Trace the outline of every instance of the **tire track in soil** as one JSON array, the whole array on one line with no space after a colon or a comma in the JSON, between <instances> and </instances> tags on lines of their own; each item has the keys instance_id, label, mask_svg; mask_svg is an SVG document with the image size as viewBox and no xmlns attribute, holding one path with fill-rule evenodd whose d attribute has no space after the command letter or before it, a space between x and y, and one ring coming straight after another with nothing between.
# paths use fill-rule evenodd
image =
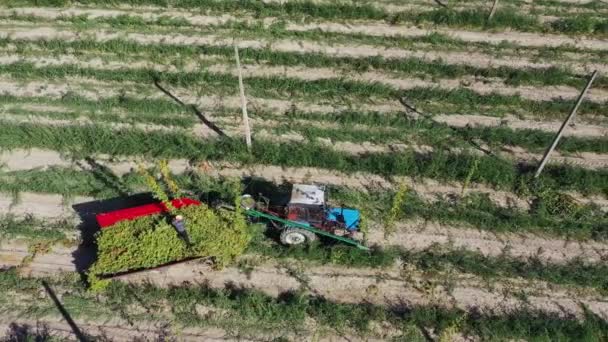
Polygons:
<instances>
[{"instance_id":1,"label":"tire track in soil","mask_svg":"<svg viewBox=\"0 0 608 342\"><path fill-rule=\"evenodd\" d=\"M413 26L398 25L391 25L381 21L357 21L346 23L341 23L322 21L304 24L286 21L285 30L299 32L317 31L348 34L361 34L379 37L399 37L408 38L425 36L437 33L468 42L475 42L495 44L501 44L507 42L521 46L532 47L558 47L566 45L591 50L608 50L608 40L579 37L574 38L557 34L544 34L540 33L512 31L508 32L493 32L471 31L455 28L440 28L426 29ZM15 11L21 14L56 19L62 15L67 16L75 16L84 15L94 17L115 17L126 14L145 19L159 19L163 14L178 18L182 18L194 25L201 26L215 26L231 22L252 22L251 18L244 19L230 15L212 16L190 15L185 12L174 12L156 14L142 12L139 7L136 12L128 12L117 10L81 9L74 8L68 9L55 9L23 8ZM267 28L281 19L268 17L262 21ZM10 10L0 14L10 15Z\"/></svg>"},{"instance_id":2,"label":"tire track in soil","mask_svg":"<svg viewBox=\"0 0 608 342\"><path fill-rule=\"evenodd\" d=\"M133 83L122 82L117 84L77 79L69 79L60 84L56 83L37 81L21 82L7 78L0 78L0 94L22 97L47 97L55 99L60 99L70 94L78 95L90 100L96 100L123 95L139 99L168 99L165 95L156 90L152 85L146 87ZM378 101L355 105L351 103L347 104L338 103L326 104L312 103L308 101L292 101L262 98L248 97L248 102L253 111L261 111L285 113L295 110L310 113L327 114L350 110L359 110L367 112L390 113L404 112L403 106L396 101ZM513 129L535 129L555 133L562 123L555 121L542 121L519 119L514 116L496 117L473 114L442 114L433 116L435 121L444 123L453 127L464 127L468 125L486 127L497 127L501 126ZM188 89L172 88L172 92L186 103L192 103L202 108L209 109L217 108L240 109L240 98L236 96L192 96ZM574 127L570 127L564 132L564 136L587 137L608 137L608 126L589 124L578 121Z\"/></svg>"},{"instance_id":3,"label":"tire track in soil","mask_svg":"<svg viewBox=\"0 0 608 342\"><path fill-rule=\"evenodd\" d=\"M549 101L553 99L575 99L580 95L580 90L569 86L519 86L515 87L507 85L497 79L490 79L475 77L466 77L455 79L426 80L421 78L403 77L396 78L387 73L375 71L361 72L348 72L330 68L283 67L275 67L256 64L244 64L242 68L244 78L253 77L282 77L308 81L327 80L343 80L357 82L382 84L398 90L411 90L417 88L432 88L437 87L444 90L467 89L481 95L498 94L508 96L517 96L534 101ZM113 70L118 71L122 69L132 70L143 69L151 69L167 73L200 71L200 66L193 61L178 69L173 66L145 61L134 62L108 61L97 57L85 60L82 56L78 57L73 55L57 55L50 57L33 57L13 54L0 56L0 65L8 65L18 62L32 63L37 67L71 65L83 68L92 68L102 70ZM233 66L223 63L206 66L206 70L214 74L236 76L237 72ZM590 89L585 100L601 103L608 102L608 91L600 89Z\"/></svg>"},{"instance_id":4,"label":"tire track in soil","mask_svg":"<svg viewBox=\"0 0 608 342\"><path fill-rule=\"evenodd\" d=\"M583 317L582 305L586 305L590 310L604 319L608 319L608 302L604 297L586 296L577 293L571 294L553 290L547 287L540 291L528 291L533 287L528 281L523 288L508 282L502 284L497 280L492 289L485 282L466 281L449 284L449 290L447 280L440 278L432 280L427 276L414 275L412 271L403 273L398 269L348 269L331 266L308 266L303 268L301 263L290 264L270 262L256 266L252 272L245 272L233 267L227 267L219 271L213 270L210 266L197 261L191 261L162 268L119 276L117 280L138 284L152 284L163 287L185 284L205 284L213 288L223 288L229 283L238 287L254 289L275 297L287 292L293 292L303 288L311 293L339 303L370 303L389 307L402 305L417 306L437 305L448 308L455 307L464 310L478 309L486 313L502 314L522 308L556 314L563 317ZM73 264L73 249L54 246L49 254L38 254L28 263L19 268L20 274L25 276L44 277L75 271ZM526 299L520 299L523 291ZM71 264L72 270L65 266Z\"/></svg>"},{"instance_id":5,"label":"tire track in soil","mask_svg":"<svg viewBox=\"0 0 608 342\"><path fill-rule=\"evenodd\" d=\"M262 39L252 40L241 39L236 43L240 49L268 49L279 52L300 53L305 52L320 53L330 56L363 58L381 56L379 57L399 59L411 57L419 58L431 62L440 60L444 63L467 65L477 67L489 67L506 66L516 68L537 68L564 67L565 61L548 61L538 62L531 59L514 56L510 58L498 58L488 54L472 52L450 52L418 51L399 48L390 48L361 44L357 45L335 44L325 44L313 41L275 40L271 41ZM31 41L57 39L68 41L77 41L82 37L102 42L114 39L123 39L144 44L161 44L223 46L231 46L235 43L232 38L211 35L201 36L191 36L177 33L173 34L113 33L101 31L83 31L77 33L52 27L39 26L31 29L22 28L18 29L4 28L0 29L0 38ZM604 73L608 73L608 65L601 63L584 62L580 63L575 61L567 64L569 69L579 73L588 73L594 70Z\"/></svg>"}]
</instances>

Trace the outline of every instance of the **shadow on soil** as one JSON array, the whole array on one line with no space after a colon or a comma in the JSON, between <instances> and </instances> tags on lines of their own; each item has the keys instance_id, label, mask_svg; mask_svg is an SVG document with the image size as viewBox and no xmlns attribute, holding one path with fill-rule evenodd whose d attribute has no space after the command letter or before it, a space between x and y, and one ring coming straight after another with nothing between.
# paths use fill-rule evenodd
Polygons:
<instances>
[{"instance_id":1,"label":"shadow on soil","mask_svg":"<svg viewBox=\"0 0 608 342\"><path fill-rule=\"evenodd\" d=\"M100 229L96 219L97 214L156 202L151 193L145 193L106 200L100 200L76 204L72 206L80 218L81 223L78 227L81 237L81 243L73 254L73 261L83 280L86 280L85 272L92 264L96 258L97 248L95 242L95 235Z\"/></svg>"},{"instance_id":2,"label":"shadow on soil","mask_svg":"<svg viewBox=\"0 0 608 342\"><path fill-rule=\"evenodd\" d=\"M2 340L3 341L17 342L26 341L38 342L47 341L52 337L47 326L42 324L38 324L34 326L26 324L11 323L8 328Z\"/></svg>"}]
</instances>

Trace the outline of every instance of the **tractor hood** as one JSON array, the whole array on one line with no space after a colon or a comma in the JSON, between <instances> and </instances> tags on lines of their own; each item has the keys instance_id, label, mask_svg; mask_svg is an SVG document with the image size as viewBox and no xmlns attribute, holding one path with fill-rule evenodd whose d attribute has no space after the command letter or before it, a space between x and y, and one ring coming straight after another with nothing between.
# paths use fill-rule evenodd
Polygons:
<instances>
[{"instance_id":1,"label":"tractor hood","mask_svg":"<svg viewBox=\"0 0 608 342\"><path fill-rule=\"evenodd\" d=\"M355 231L359 230L360 214L359 210L346 208L330 208L327 213L327 220L340 222L344 222L346 229L351 231Z\"/></svg>"}]
</instances>

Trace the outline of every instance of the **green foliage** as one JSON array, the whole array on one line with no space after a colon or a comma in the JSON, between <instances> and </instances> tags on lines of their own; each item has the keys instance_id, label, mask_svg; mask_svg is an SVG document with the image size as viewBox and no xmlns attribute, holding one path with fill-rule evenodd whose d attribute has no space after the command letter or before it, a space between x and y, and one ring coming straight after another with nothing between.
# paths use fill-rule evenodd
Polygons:
<instances>
[{"instance_id":1,"label":"green foliage","mask_svg":"<svg viewBox=\"0 0 608 342\"><path fill-rule=\"evenodd\" d=\"M213 210L203 203L197 206L193 205L177 208L172 205L169 197L159 182L141 166L140 172L157 199L169 209L168 215L158 215L146 216L131 220L122 221L97 233L98 258L88 271L93 290L102 290L109 282L100 280L101 276L153 267L189 258L202 257L211 257L216 267L220 268L231 262L245 251L251 238L246 220L240 208L238 195L234 194L236 210L234 212L225 210ZM183 216L191 245L186 245L169 221L177 215ZM162 161L159 166L166 186L175 194L181 193L176 182L171 178L166 161Z\"/></svg>"},{"instance_id":2,"label":"green foliage","mask_svg":"<svg viewBox=\"0 0 608 342\"><path fill-rule=\"evenodd\" d=\"M395 232L396 228L395 224L397 220L401 215L401 212L406 200L408 189L406 182L402 182L399 186L398 190L395 194L393 198L392 205L388 214L385 219L384 226L384 234L385 238L389 236Z\"/></svg>"},{"instance_id":3,"label":"green foliage","mask_svg":"<svg viewBox=\"0 0 608 342\"><path fill-rule=\"evenodd\" d=\"M0 239L5 238L26 238L31 241L42 240L58 241L67 239L67 232L73 228L68 222L63 221L53 222L43 221L30 216L20 218L9 215L0 216Z\"/></svg>"},{"instance_id":4,"label":"green foliage","mask_svg":"<svg viewBox=\"0 0 608 342\"><path fill-rule=\"evenodd\" d=\"M192 245L189 249L180 238L171 224L162 216L147 216L133 220L123 221L101 231L97 234L98 257L93 266L89 269L88 273L96 277L128 271L153 267L193 257L212 257L217 267L222 267L244 252L251 237L244 217L238 213L223 211L216 212L203 204L199 206L189 206L176 209L175 214L183 215Z\"/></svg>"},{"instance_id":5,"label":"green foliage","mask_svg":"<svg viewBox=\"0 0 608 342\"><path fill-rule=\"evenodd\" d=\"M563 18L551 23L551 26L554 30L566 33L579 34L608 34L608 19L602 18L596 15L590 15L587 14L583 15L579 15L566 18Z\"/></svg>"}]
</instances>

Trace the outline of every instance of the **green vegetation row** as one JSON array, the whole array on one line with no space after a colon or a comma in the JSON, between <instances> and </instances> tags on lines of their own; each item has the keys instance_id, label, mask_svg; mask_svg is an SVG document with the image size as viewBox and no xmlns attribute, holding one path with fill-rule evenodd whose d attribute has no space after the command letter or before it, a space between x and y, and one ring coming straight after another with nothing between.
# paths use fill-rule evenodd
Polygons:
<instances>
[{"instance_id":1,"label":"green vegetation row","mask_svg":"<svg viewBox=\"0 0 608 342\"><path fill-rule=\"evenodd\" d=\"M308 113L298 113L290 112L288 117L282 116L280 124L265 127L263 123L256 126L268 130L276 135L287 134L293 132L301 134L310 141L317 141L317 139L330 139L334 141L359 142L370 142L378 144L391 144L396 143L419 144L432 146L436 149L471 148L469 141L483 141L493 150L498 151L506 146L520 146L532 152L543 152L553 139L555 134L536 130L515 130L504 127L451 128L444 124L435 123L431 121L412 122L403 115L379 114L380 122L375 122L374 126L379 126L382 121L390 122L388 127L399 128L399 130L365 129L355 126L353 122L343 122L339 128L320 127L318 122L341 122L331 119L351 115L351 113L323 114L322 120L310 120ZM84 110L68 108L67 112L37 112L24 109L14 108L9 111L10 114L34 117L44 116L52 119L67 120L74 120L84 117L100 123L137 123L161 125L186 128L191 127L197 120L194 114L186 113L182 116L169 116L165 113L137 112L126 114L102 114L98 108L89 110L86 105ZM565 137L558 147L560 152L585 152L608 153L608 140L603 138ZM33 103L69 103L63 99L46 101L42 98L34 98ZM259 115L268 118L277 119L276 115L252 111L251 115L255 117ZM21 98L16 104L26 102L26 98ZM112 99L103 99L107 103L113 103ZM354 115L366 115L366 113L356 114ZM228 115L235 115L232 111Z\"/></svg>"},{"instance_id":2,"label":"green vegetation row","mask_svg":"<svg viewBox=\"0 0 608 342\"><path fill-rule=\"evenodd\" d=\"M371 142L379 144L389 144L397 142L433 146L434 149L471 148L471 141L481 141L488 145L491 151L499 151L508 146L517 146L522 147L532 152L542 153L550 145L554 138L554 133L530 129L511 129L507 127L475 127L453 128L446 124L434 122L430 120L418 121L408 120L405 115L379 115L387 117L386 121L392 121L391 125L385 127L398 128L398 130L366 130L355 126L351 123L344 123L338 128L329 128L319 127L319 121L314 121L307 118L305 122L291 118L280 117L282 121L280 125L272 127L272 131L277 135L292 132L300 133L310 141L315 141L319 138L328 139L335 141L362 142ZM558 146L559 152L585 152L608 153L608 139L601 138L565 137ZM330 119L350 114L344 113L339 113L335 115L329 114L322 121L333 122L340 121ZM307 113L300 116L307 117Z\"/></svg>"},{"instance_id":3,"label":"green vegetation row","mask_svg":"<svg viewBox=\"0 0 608 342\"><path fill-rule=\"evenodd\" d=\"M522 85L567 85L579 88L585 84L584 77L562 68L535 69L529 68L523 69L504 66L483 68L464 65L452 65L439 61L427 61L417 58L387 58L379 56L369 57L335 57L317 53L294 53L273 51L264 47L264 49L244 49L240 51L243 62L256 63L263 62L272 65L290 66L303 65L310 67L329 67L353 69L357 71L382 70L397 72L418 77L459 78L470 76L502 79L507 84L515 86ZM131 54L141 55L142 51L154 59L164 56L175 63L175 57L180 55L179 60L197 60L199 55L218 55L232 63L233 51L229 46L189 46L170 44L157 45L132 42L120 39L103 42L88 40L69 41L55 40L31 42L27 41L13 41L5 39L0 45L14 43L20 53L27 53L28 46L34 46L53 53L70 53L70 51L90 51L116 54L125 56ZM427 36L423 42L444 46L451 43L438 35L434 38ZM608 89L608 77L600 75L594 83L594 88Z\"/></svg>"},{"instance_id":4,"label":"green vegetation row","mask_svg":"<svg viewBox=\"0 0 608 342\"><path fill-rule=\"evenodd\" d=\"M28 117L44 117L56 120L71 120L76 121L82 118L86 118L94 122L105 123L148 124L186 128L192 127L198 120L192 115L186 116L169 116L163 113L165 115L150 115L150 113L136 113L139 115L125 115L114 112L102 112L97 108L90 110L77 109L64 111L33 111L28 109L18 108L12 108L6 111L12 115ZM0 96L0 99L5 98L11 96ZM37 101L34 98L34 102L42 103L44 101ZM7 104L5 101L3 104Z\"/></svg>"},{"instance_id":5,"label":"green vegetation row","mask_svg":"<svg viewBox=\"0 0 608 342\"><path fill-rule=\"evenodd\" d=\"M300 97L304 99L317 101L321 98L331 100L369 101L371 99L395 100L404 96L414 105L428 103L440 103L440 108L451 107L452 112L477 113L480 107L504 107L515 113L523 112L541 116L546 113L566 115L574 104L574 100L555 99L551 101L530 101L516 95L512 96L495 94L481 95L468 89L458 88L454 90L446 90L434 88L416 88L405 91L397 90L390 86L375 82L363 82L338 79L326 79L311 81L285 77L249 77L246 81L249 95L258 97L275 98ZM188 88L195 84L200 86L200 91L207 94L237 94L237 79L233 75L204 72L192 72L160 73L152 69L101 70L88 68L82 68L72 65L37 67L30 63L17 62L12 64L0 66L0 74L10 75L18 79L60 79L68 77L79 77L111 82L132 82L150 85L150 89L154 89L153 83L155 79L161 80L163 84ZM579 109L580 115L589 114L608 116L608 106L604 103L596 103L585 101Z\"/></svg>"},{"instance_id":6,"label":"green vegetation row","mask_svg":"<svg viewBox=\"0 0 608 342\"><path fill-rule=\"evenodd\" d=\"M407 193L403 202L398 208L397 220L416 219L460 227L470 227L498 233L511 232L528 232L577 240L608 240L608 214L594 205L581 205L556 191L538 183L527 195L535 199L532 209L528 212L517 208L497 205L484 195L469 195L454 201L439 198L432 203L421 199L413 190ZM101 166L91 171L79 171L72 169L56 167L45 170L39 170L8 172L0 175L0 191L9 193L30 192L52 193L61 194L69 198L79 195L104 199L142 191L146 188L138 175L132 173L119 177ZM391 210L393 199L396 195L394 191L380 190L365 192L331 186L331 200L340 206L361 208L369 217L382 218ZM182 188L198 193L212 191L224 193L228 190L221 188L221 182L216 179L203 177L199 174L177 175L178 182ZM285 194L285 190L275 188L271 191L257 189L255 181L248 184L244 191L250 193Z\"/></svg>"},{"instance_id":7,"label":"green vegetation row","mask_svg":"<svg viewBox=\"0 0 608 342\"><path fill-rule=\"evenodd\" d=\"M210 13L243 12L259 17L275 17L297 19L307 18L314 19L345 20L359 19L382 20L392 24L412 24L416 25L425 24L442 25L450 27L469 27L479 29L511 28L523 31L579 34L577 33L603 35L608 33L608 20L590 15L579 15L574 17L566 18L547 24L542 24L536 16L519 14L514 8L501 8L495 15L492 20L488 20L488 9L473 9L457 10L445 8L438 8L430 11L418 12L406 11L391 13L375 6L368 4L358 4L304 1L277 3L264 3L252 0L241 0L237 2L231 2L212 0L130 0L120 2L121 6L126 4L136 6L149 5L190 9L203 8ZM76 4L91 5L115 5L119 2L110 3L100 0L7 0L6 6L51 6L64 7Z\"/></svg>"},{"instance_id":8,"label":"green vegetation row","mask_svg":"<svg viewBox=\"0 0 608 342\"><path fill-rule=\"evenodd\" d=\"M216 25L203 27L194 27L185 19L166 16L162 16L152 20L128 15L104 18L103 17L91 18L85 15L77 16L61 17L59 24L63 27L70 23L72 30L121 29L130 31L137 30L148 33L169 34L176 33L195 36L206 34L228 38L251 39L255 40L264 39L281 39L321 41L331 44L369 44L384 47L397 47L421 50L427 50L431 45L434 49L469 51L473 48L478 51L492 54L499 53L505 49L510 49L520 51L527 51L532 56L536 55L544 57L554 56L553 61L568 52L593 52L592 60L601 60L602 56L608 55L608 51L602 52L579 49L573 46L545 47L522 47L506 41L498 45L484 42L466 42L437 32L422 36L408 37L367 35L363 33L347 33L316 30L302 31L294 31L289 29L286 22L280 21L268 26L261 21L252 23L233 21ZM35 16L14 14L6 18L22 21L31 21L39 24L45 20ZM57 26L58 21L48 19L47 23Z\"/></svg>"},{"instance_id":9,"label":"green vegetation row","mask_svg":"<svg viewBox=\"0 0 608 342\"><path fill-rule=\"evenodd\" d=\"M433 146L438 149L448 149L456 147L471 148L470 141L482 141L492 149L499 150L505 146L520 146L532 152L542 152L551 142L554 136L552 133L529 129L515 130L505 127L476 127L454 128L427 120L410 121L403 113L387 113L348 111L332 113L312 113L302 112L295 109L284 113L270 113L253 109L249 113L254 117L280 119L281 125L272 129L277 134L296 131L313 142L318 138L327 138L337 141L367 141L380 144L398 142L423 144ZM59 99L40 97L29 97L25 98L6 95L0 95L0 101L5 104L35 104L67 107L70 113L54 113L51 117L59 119L67 119L85 116L101 122L147 123L183 127L189 127L197 120L192 112L169 99L138 99L126 96L110 97L97 100L89 100L73 94L69 94ZM561 152L585 152L608 153L608 140L603 138L564 137L557 148ZM358 124L376 127L391 127L397 130L365 130L354 126ZM339 123L341 128L327 128L319 127L318 122ZM219 116L233 116L235 111L221 110L213 113ZM31 114L28 110L21 114ZM11 113L20 112L12 109ZM122 114L105 114L109 112Z\"/></svg>"},{"instance_id":10,"label":"green vegetation row","mask_svg":"<svg viewBox=\"0 0 608 342\"><path fill-rule=\"evenodd\" d=\"M67 234L69 231L74 229L73 225L66 221L49 221L41 220L31 216L23 218L19 218L9 215L0 217L0 241L6 239L24 238L34 242L40 240L53 242L54 241L67 241Z\"/></svg>"},{"instance_id":11,"label":"green vegetation row","mask_svg":"<svg viewBox=\"0 0 608 342\"><path fill-rule=\"evenodd\" d=\"M595 341L607 338L608 325L601 318L586 310L583 319L579 321L522 309L498 316L432 306L418 307L403 304L388 309L368 304L338 304L322 298L299 293L284 293L276 299L253 290L230 287L223 289L213 289L203 286L182 286L162 289L147 285L130 285L114 282L103 295L92 295L79 283L70 279L57 280L45 279L53 289L62 291L62 302L75 319L98 319L107 315L143 321L167 316L163 308L170 305L169 318L180 327L198 327L219 326L240 337L262 332L279 335L306 333L301 328L309 317L323 326L339 332L354 331L364 336L371 334L373 323L388 322L402 334L399 338L409 341L426 341L426 329L432 329L437 335L457 333L486 340L506 340L519 339L530 340ZM0 271L0 285L9 292L30 293L40 290L42 280L19 277L16 271ZM20 302L15 306L8 302L0 304L3 310L10 308L12 312L22 312L39 317L48 316L52 303L45 301ZM200 316L197 312L197 306L211 307L222 311L223 315ZM145 314L133 314L133 309L142 307Z\"/></svg>"},{"instance_id":12,"label":"green vegetation row","mask_svg":"<svg viewBox=\"0 0 608 342\"><path fill-rule=\"evenodd\" d=\"M228 138L215 141L204 141L194 137L172 132L147 132L135 129L116 130L105 127L87 126L52 127L40 125L4 123L0 129L0 146L7 149L36 147L71 153L82 157L102 153L113 155L171 158L186 158L198 160L219 160L251 164L270 164L288 167L317 167L346 172L363 171L390 177L397 175L432 178L442 181L467 181L487 184L499 189L522 191L527 188L532 170L520 170L509 161L491 156L480 156L464 153L457 155L440 151L427 154L420 154L413 151L405 151L397 154L373 153L356 156L336 151L331 148L314 144L283 144L264 141L254 143L252 153L248 153L246 146L239 141ZM543 180L552 188L579 191L583 193L608 193L608 170L589 170L566 165L549 165L543 174Z\"/></svg>"}]
</instances>

